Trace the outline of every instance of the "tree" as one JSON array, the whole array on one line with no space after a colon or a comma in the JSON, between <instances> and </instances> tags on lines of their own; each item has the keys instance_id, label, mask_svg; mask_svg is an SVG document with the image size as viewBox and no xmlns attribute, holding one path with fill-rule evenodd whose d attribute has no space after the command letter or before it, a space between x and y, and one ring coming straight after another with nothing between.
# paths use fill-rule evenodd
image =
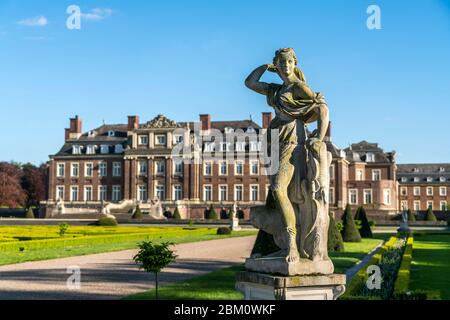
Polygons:
<instances>
[{"instance_id":1,"label":"tree","mask_svg":"<svg viewBox=\"0 0 450 320\"><path fill-rule=\"evenodd\" d=\"M342 235L344 242L361 242L361 237L359 232L356 227L355 222L352 215L351 208L349 204L347 204L343 217L343 226Z\"/></svg>"},{"instance_id":2,"label":"tree","mask_svg":"<svg viewBox=\"0 0 450 320\"><path fill-rule=\"evenodd\" d=\"M46 180L46 168L44 164L39 167L34 166L33 164L28 163L21 166L21 181L20 179L21 186L24 191L26 195L26 206L35 206L39 205L40 201L45 200Z\"/></svg>"},{"instance_id":3,"label":"tree","mask_svg":"<svg viewBox=\"0 0 450 320\"><path fill-rule=\"evenodd\" d=\"M181 217L178 207L176 207L173 214L173 219L181 219Z\"/></svg>"},{"instance_id":4,"label":"tree","mask_svg":"<svg viewBox=\"0 0 450 320\"><path fill-rule=\"evenodd\" d=\"M410 210L412 209L408 209L407 212L408 221L411 222L415 222L416 220L415 214Z\"/></svg>"},{"instance_id":5,"label":"tree","mask_svg":"<svg viewBox=\"0 0 450 320\"><path fill-rule=\"evenodd\" d=\"M339 252L343 252L344 250L344 245L341 233L340 232L337 227L335 220L331 212L329 212L329 216L330 218L329 222L328 235L328 251L331 252L335 251Z\"/></svg>"},{"instance_id":6,"label":"tree","mask_svg":"<svg viewBox=\"0 0 450 320\"><path fill-rule=\"evenodd\" d=\"M135 211L132 216L132 219L136 219L139 220L143 219L143 214L139 206L140 205L137 205Z\"/></svg>"},{"instance_id":7,"label":"tree","mask_svg":"<svg viewBox=\"0 0 450 320\"><path fill-rule=\"evenodd\" d=\"M175 261L177 257L168 247L174 243L164 242L160 244L155 244L151 241L144 241L138 245L139 251L133 258L136 264L140 264L139 269L143 269L147 272L154 273L155 277L155 292L156 300L158 300L158 273L160 273L162 269L166 267L171 263Z\"/></svg>"},{"instance_id":8,"label":"tree","mask_svg":"<svg viewBox=\"0 0 450 320\"><path fill-rule=\"evenodd\" d=\"M33 210L31 207L29 207L26 213L25 218L30 219L34 219L35 217Z\"/></svg>"},{"instance_id":9,"label":"tree","mask_svg":"<svg viewBox=\"0 0 450 320\"><path fill-rule=\"evenodd\" d=\"M359 207L356 212L355 216L355 220L361 221L360 222L361 227L358 229L360 234L362 238L372 238L373 236L369 222L367 218L366 212L364 208L365 207Z\"/></svg>"},{"instance_id":10,"label":"tree","mask_svg":"<svg viewBox=\"0 0 450 320\"><path fill-rule=\"evenodd\" d=\"M431 207L428 207L426 214L425 220L428 221L437 221L437 219Z\"/></svg>"},{"instance_id":11,"label":"tree","mask_svg":"<svg viewBox=\"0 0 450 320\"><path fill-rule=\"evenodd\" d=\"M14 163L0 162L0 206L5 206L11 208L25 206L26 200L26 195L20 183L21 177L20 165Z\"/></svg>"},{"instance_id":12,"label":"tree","mask_svg":"<svg viewBox=\"0 0 450 320\"><path fill-rule=\"evenodd\" d=\"M214 220L218 220L218 218L219 218L217 213L214 208L212 204L209 209L208 215L208 219Z\"/></svg>"}]
</instances>

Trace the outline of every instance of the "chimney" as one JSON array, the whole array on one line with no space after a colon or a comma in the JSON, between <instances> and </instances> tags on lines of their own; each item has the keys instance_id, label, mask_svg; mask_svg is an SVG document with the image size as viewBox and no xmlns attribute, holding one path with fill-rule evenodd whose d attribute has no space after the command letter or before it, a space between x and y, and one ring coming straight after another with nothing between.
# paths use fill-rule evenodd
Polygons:
<instances>
[{"instance_id":1,"label":"chimney","mask_svg":"<svg viewBox=\"0 0 450 320\"><path fill-rule=\"evenodd\" d=\"M200 119L202 126L202 130L210 130L211 128L211 116L208 114L200 114Z\"/></svg>"},{"instance_id":2,"label":"chimney","mask_svg":"<svg viewBox=\"0 0 450 320\"><path fill-rule=\"evenodd\" d=\"M270 112L263 112L262 115L262 125L263 129L265 129L269 128L270 123L272 120L272 113Z\"/></svg>"},{"instance_id":3,"label":"chimney","mask_svg":"<svg viewBox=\"0 0 450 320\"><path fill-rule=\"evenodd\" d=\"M329 121L329 122L326 134L325 135L325 139L323 140L330 141L331 141L331 121Z\"/></svg>"},{"instance_id":4,"label":"chimney","mask_svg":"<svg viewBox=\"0 0 450 320\"><path fill-rule=\"evenodd\" d=\"M78 115L74 117L76 118L70 118L70 128L68 129L66 129L65 136L66 136L66 140L69 139L77 139L81 136L82 130L82 121L79 117Z\"/></svg>"},{"instance_id":5,"label":"chimney","mask_svg":"<svg viewBox=\"0 0 450 320\"><path fill-rule=\"evenodd\" d=\"M69 140L70 136L70 130L69 128L65 128L65 141Z\"/></svg>"},{"instance_id":6,"label":"chimney","mask_svg":"<svg viewBox=\"0 0 450 320\"><path fill-rule=\"evenodd\" d=\"M135 115L133 116L128 116L128 131L131 131L138 128L139 126L139 117Z\"/></svg>"}]
</instances>

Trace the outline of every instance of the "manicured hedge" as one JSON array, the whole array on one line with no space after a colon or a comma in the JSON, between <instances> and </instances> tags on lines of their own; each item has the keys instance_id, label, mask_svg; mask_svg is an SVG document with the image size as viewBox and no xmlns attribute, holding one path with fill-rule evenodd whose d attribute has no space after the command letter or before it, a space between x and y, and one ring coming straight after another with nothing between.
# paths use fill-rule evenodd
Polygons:
<instances>
[{"instance_id":1,"label":"manicured hedge","mask_svg":"<svg viewBox=\"0 0 450 320\"><path fill-rule=\"evenodd\" d=\"M411 265L413 248L413 237L411 234L408 238L405 250L403 256L401 264L398 272L396 282L395 280L394 293L396 295L401 294L406 292L409 290L410 276Z\"/></svg>"}]
</instances>

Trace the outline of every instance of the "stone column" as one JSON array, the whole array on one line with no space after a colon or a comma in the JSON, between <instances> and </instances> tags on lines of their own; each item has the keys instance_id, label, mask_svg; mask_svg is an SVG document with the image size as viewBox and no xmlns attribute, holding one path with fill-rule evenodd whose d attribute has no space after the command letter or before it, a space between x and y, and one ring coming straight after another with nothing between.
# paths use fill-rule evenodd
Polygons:
<instances>
[{"instance_id":1,"label":"stone column","mask_svg":"<svg viewBox=\"0 0 450 320\"><path fill-rule=\"evenodd\" d=\"M124 193L123 195L124 199L131 199L130 190L130 161L129 159L125 159L124 164Z\"/></svg>"},{"instance_id":2,"label":"stone column","mask_svg":"<svg viewBox=\"0 0 450 320\"><path fill-rule=\"evenodd\" d=\"M172 200L172 188L171 184L172 180L172 160L169 156L165 161L166 172L165 173L165 192L166 200L168 201Z\"/></svg>"},{"instance_id":3,"label":"stone column","mask_svg":"<svg viewBox=\"0 0 450 320\"><path fill-rule=\"evenodd\" d=\"M137 187L136 182L137 184L136 178L137 172L136 159L132 159L130 165L130 175L131 179L130 180L130 199L135 200L137 199Z\"/></svg>"},{"instance_id":4,"label":"stone column","mask_svg":"<svg viewBox=\"0 0 450 320\"><path fill-rule=\"evenodd\" d=\"M186 163L184 163L183 166L183 199L185 200L189 200L191 196L190 191L190 186L189 182L190 180L190 164Z\"/></svg>"},{"instance_id":5,"label":"stone column","mask_svg":"<svg viewBox=\"0 0 450 320\"><path fill-rule=\"evenodd\" d=\"M154 192L154 159L152 158L151 157L148 161L148 179L147 184L148 198L152 200L155 197Z\"/></svg>"}]
</instances>

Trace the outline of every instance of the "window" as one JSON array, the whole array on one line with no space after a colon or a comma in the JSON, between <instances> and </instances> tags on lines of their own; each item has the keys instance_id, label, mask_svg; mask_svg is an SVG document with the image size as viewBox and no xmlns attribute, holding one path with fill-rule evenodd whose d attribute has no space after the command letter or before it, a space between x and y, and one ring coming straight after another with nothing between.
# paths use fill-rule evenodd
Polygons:
<instances>
[{"instance_id":1,"label":"window","mask_svg":"<svg viewBox=\"0 0 450 320\"><path fill-rule=\"evenodd\" d=\"M163 146L166 145L166 135L162 134L160 134L155 136L155 144L159 146Z\"/></svg>"},{"instance_id":2,"label":"window","mask_svg":"<svg viewBox=\"0 0 450 320\"><path fill-rule=\"evenodd\" d=\"M349 203L352 204L357 204L358 200L357 202L357 189L349 189Z\"/></svg>"},{"instance_id":3,"label":"window","mask_svg":"<svg viewBox=\"0 0 450 320\"><path fill-rule=\"evenodd\" d=\"M372 202L372 189L364 189L364 204L371 204Z\"/></svg>"},{"instance_id":4,"label":"window","mask_svg":"<svg viewBox=\"0 0 450 320\"><path fill-rule=\"evenodd\" d=\"M366 156L366 162L374 162L375 160L375 155L372 153L367 153Z\"/></svg>"},{"instance_id":5,"label":"window","mask_svg":"<svg viewBox=\"0 0 450 320\"><path fill-rule=\"evenodd\" d=\"M64 177L65 175L65 164L63 163L58 163L57 166L57 177Z\"/></svg>"},{"instance_id":6,"label":"window","mask_svg":"<svg viewBox=\"0 0 450 320\"><path fill-rule=\"evenodd\" d=\"M101 154L108 154L109 152L109 146L107 145L101 145L100 150Z\"/></svg>"},{"instance_id":7,"label":"window","mask_svg":"<svg viewBox=\"0 0 450 320\"><path fill-rule=\"evenodd\" d=\"M72 154L77 155L81 154L82 152L82 150L83 146L77 145L73 145Z\"/></svg>"},{"instance_id":8,"label":"window","mask_svg":"<svg viewBox=\"0 0 450 320\"><path fill-rule=\"evenodd\" d=\"M390 205L391 203L391 190L389 189L384 189L383 192L383 203L386 205Z\"/></svg>"},{"instance_id":9,"label":"window","mask_svg":"<svg viewBox=\"0 0 450 320\"><path fill-rule=\"evenodd\" d=\"M433 178L431 177L427 177L427 182L433 182Z\"/></svg>"},{"instance_id":10,"label":"window","mask_svg":"<svg viewBox=\"0 0 450 320\"><path fill-rule=\"evenodd\" d=\"M373 169L372 172L372 181L380 181L381 179L381 170L379 169Z\"/></svg>"},{"instance_id":11,"label":"window","mask_svg":"<svg viewBox=\"0 0 450 320\"><path fill-rule=\"evenodd\" d=\"M413 195L416 196L420 196L420 187L414 187L413 190Z\"/></svg>"},{"instance_id":12,"label":"window","mask_svg":"<svg viewBox=\"0 0 450 320\"><path fill-rule=\"evenodd\" d=\"M418 173L420 171L419 168L414 168L413 171L414 172Z\"/></svg>"},{"instance_id":13,"label":"window","mask_svg":"<svg viewBox=\"0 0 450 320\"><path fill-rule=\"evenodd\" d=\"M101 162L99 162L99 177L106 177L107 175L107 163L103 161Z\"/></svg>"},{"instance_id":14,"label":"window","mask_svg":"<svg viewBox=\"0 0 450 320\"><path fill-rule=\"evenodd\" d=\"M71 201L78 201L78 186L71 186L70 202Z\"/></svg>"},{"instance_id":15,"label":"window","mask_svg":"<svg viewBox=\"0 0 450 320\"><path fill-rule=\"evenodd\" d=\"M156 191L155 193L158 199L162 201L166 200L165 199L165 185L159 184L157 185L156 186Z\"/></svg>"},{"instance_id":16,"label":"window","mask_svg":"<svg viewBox=\"0 0 450 320\"><path fill-rule=\"evenodd\" d=\"M117 202L121 200L121 186L119 185L113 185L112 188L112 201Z\"/></svg>"},{"instance_id":17,"label":"window","mask_svg":"<svg viewBox=\"0 0 450 320\"><path fill-rule=\"evenodd\" d=\"M335 196L334 196L335 194L334 189L335 188L331 187L329 189L329 201L327 201L331 204L334 204L335 200L334 201Z\"/></svg>"},{"instance_id":18,"label":"window","mask_svg":"<svg viewBox=\"0 0 450 320\"><path fill-rule=\"evenodd\" d=\"M92 201L92 186L85 186L84 189L84 201Z\"/></svg>"},{"instance_id":19,"label":"window","mask_svg":"<svg viewBox=\"0 0 450 320\"><path fill-rule=\"evenodd\" d=\"M212 174L212 162L208 162L210 161L204 163L204 175L207 176L211 176Z\"/></svg>"},{"instance_id":20,"label":"window","mask_svg":"<svg viewBox=\"0 0 450 320\"><path fill-rule=\"evenodd\" d=\"M181 161L175 161L174 164L174 174L177 175L181 175L183 172L183 162Z\"/></svg>"},{"instance_id":21,"label":"window","mask_svg":"<svg viewBox=\"0 0 450 320\"><path fill-rule=\"evenodd\" d=\"M64 196L65 190L64 186L57 186L56 189L56 200L64 200Z\"/></svg>"},{"instance_id":22,"label":"window","mask_svg":"<svg viewBox=\"0 0 450 320\"><path fill-rule=\"evenodd\" d=\"M120 177L122 174L122 166L121 162L113 162L113 176L116 177Z\"/></svg>"},{"instance_id":23,"label":"window","mask_svg":"<svg viewBox=\"0 0 450 320\"><path fill-rule=\"evenodd\" d=\"M182 138L184 138L183 135L174 135L174 144L176 145L182 143L184 139Z\"/></svg>"},{"instance_id":24,"label":"window","mask_svg":"<svg viewBox=\"0 0 450 320\"><path fill-rule=\"evenodd\" d=\"M445 168L444 167L440 167L439 170L441 172L445 172Z\"/></svg>"},{"instance_id":25,"label":"window","mask_svg":"<svg viewBox=\"0 0 450 320\"><path fill-rule=\"evenodd\" d=\"M416 201L418 200L414 201L414 211L420 211L420 201Z\"/></svg>"},{"instance_id":26,"label":"window","mask_svg":"<svg viewBox=\"0 0 450 320\"><path fill-rule=\"evenodd\" d=\"M212 186L210 185L204 185L204 189L203 196L204 201L212 201Z\"/></svg>"},{"instance_id":27,"label":"window","mask_svg":"<svg viewBox=\"0 0 450 320\"><path fill-rule=\"evenodd\" d=\"M259 161L255 160L257 161L251 161L250 164L250 174L253 175L258 175L259 171Z\"/></svg>"},{"instance_id":28,"label":"window","mask_svg":"<svg viewBox=\"0 0 450 320\"><path fill-rule=\"evenodd\" d=\"M401 196L407 196L407 187L402 187L401 186L400 191Z\"/></svg>"},{"instance_id":29,"label":"window","mask_svg":"<svg viewBox=\"0 0 450 320\"><path fill-rule=\"evenodd\" d=\"M147 160L140 160L138 163L138 173L140 176L144 176L147 175Z\"/></svg>"},{"instance_id":30,"label":"window","mask_svg":"<svg viewBox=\"0 0 450 320\"><path fill-rule=\"evenodd\" d=\"M72 163L71 166L71 177L78 177L79 175L79 164L77 163Z\"/></svg>"},{"instance_id":31,"label":"window","mask_svg":"<svg viewBox=\"0 0 450 320\"><path fill-rule=\"evenodd\" d=\"M441 182L445 182L446 180L446 178L444 177L440 177L439 180Z\"/></svg>"},{"instance_id":32,"label":"window","mask_svg":"<svg viewBox=\"0 0 450 320\"><path fill-rule=\"evenodd\" d=\"M258 142L256 141L250 141L249 145L250 147L249 146L250 151L258 151Z\"/></svg>"},{"instance_id":33,"label":"window","mask_svg":"<svg viewBox=\"0 0 450 320\"><path fill-rule=\"evenodd\" d=\"M445 201L440 201L440 210L443 211L447 211L447 202Z\"/></svg>"},{"instance_id":34,"label":"window","mask_svg":"<svg viewBox=\"0 0 450 320\"><path fill-rule=\"evenodd\" d=\"M236 161L235 164L235 175L243 175L244 168L243 168L244 166L242 161Z\"/></svg>"},{"instance_id":35,"label":"window","mask_svg":"<svg viewBox=\"0 0 450 320\"><path fill-rule=\"evenodd\" d=\"M220 185L219 188L219 200L222 201L227 201L228 196L227 193L227 186L225 185Z\"/></svg>"},{"instance_id":36,"label":"window","mask_svg":"<svg viewBox=\"0 0 450 320\"><path fill-rule=\"evenodd\" d=\"M148 136L146 135L140 135L138 139L139 143L139 145L148 145Z\"/></svg>"},{"instance_id":37,"label":"window","mask_svg":"<svg viewBox=\"0 0 450 320\"><path fill-rule=\"evenodd\" d=\"M85 176L88 177L92 177L93 175L93 163L85 163Z\"/></svg>"},{"instance_id":38,"label":"window","mask_svg":"<svg viewBox=\"0 0 450 320\"><path fill-rule=\"evenodd\" d=\"M244 152L245 150L245 144L246 146L245 142L239 141L240 142L236 142L236 151L239 152Z\"/></svg>"},{"instance_id":39,"label":"window","mask_svg":"<svg viewBox=\"0 0 450 320\"><path fill-rule=\"evenodd\" d=\"M106 201L107 199L107 186L105 185L100 185L99 188L98 195L99 193L98 200L101 201Z\"/></svg>"},{"instance_id":40,"label":"window","mask_svg":"<svg viewBox=\"0 0 450 320\"><path fill-rule=\"evenodd\" d=\"M432 196L433 194L433 187L427 187L426 190L426 195L428 196Z\"/></svg>"},{"instance_id":41,"label":"window","mask_svg":"<svg viewBox=\"0 0 450 320\"><path fill-rule=\"evenodd\" d=\"M447 188L445 186L441 186L439 189L439 192L440 196L447 196Z\"/></svg>"},{"instance_id":42,"label":"window","mask_svg":"<svg viewBox=\"0 0 450 320\"><path fill-rule=\"evenodd\" d=\"M173 188L173 200L178 201L178 200L182 200L182 186L180 185L174 185Z\"/></svg>"},{"instance_id":43,"label":"window","mask_svg":"<svg viewBox=\"0 0 450 320\"><path fill-rule=\"evenodd\" d=\"M406 200L402 200L401 203L401 210L404 211L408 210L408 201Z\"/></svg>"},{"instance_id":44,"label":"window","mask_svg":"<svg viewBox=\"0 0 450 320\"><path fill-rule=\"evenodd\" d=\"M214 151L215 143L213 142L209 142L205 143L204 151L207 152L212 152Z\"/></svg>"},{"instance_id":45,"label":"window","mask_svg":"<svg viewBox=\"0 0 450 320\"><path fill-rule=\"evenodd\" d=\"M243 199L243 186L241 185L235 185L235 191L234 200L237 201L242 201Z\"/></svg>"},{"instance_id":46,"label":"window","mask_svg":"<svg viewBox=\"0 0 450 320\"><path fill-rule=\"evenodd\" d=\"M329 172L330 180L334 180L335 178L335 165L330 165Z\"/></svg>"},{"instance_id":47,"label":"window","mask_svg":"<svg viewBox=\"0 0 450 320\"><path fill-rule=\"evenodd\" d=\"M433 201L427 201L427 208L429 208L433 209Z\"/></svg>"},{"instance_id":48,"label":"window","mask_svg":"<svg viewBox=\"0 0 450 320\"><path fill-rule=\"evenodd\" d=\"M234 131L234 129L230 127L226 127L225 126L224 131L226 134L229 133L233 133Z\"/></svg>"},{"instance_id":49,"label":"window","mask_svg":"<svg viewBox=\"0 0 450 320\"><path fill-rule=\"evenodd\" d=\"M222 152L231 151L231 144L226 142L222 142L220 145L220 149Z\"/></svg>"},{"instance_id":50,"label":"window","mask_svg":"<svg viewBox=\"0 0 450 320\"><path fill-rule=\"evenodd\" d=\"M115 132L113 130L109 130L108 132L108 136L110 137L114 137L115 136Z\"/></svg>"},{"instance_id":51,"label":"window","mask_svg":"<svg viewBox=\"0 0 450 320\"><path fill-rule=\"evenodd\" d=\"M407 177L402 177L401 180L403 182L407 182L408 181Z\"/></svg>"},{"instance_id":52,"label":"window","mask_svg":"<svg viewBox=\"0 0 450 320\"><path fill-rule=\"evenodd\" d=\"M226 161L221 161L219 164L219 174L222 175L227 175L228 169L228 165Z\"/></svg>"},{"instance_id":53,"label":"window","mask_svg":"<svg viewBox=\"0 0 450 320\"><path fill-rule=\"evenodd\" d=\"M414 182L420 182L420 178L418 177L414 177L413 181L414 179Z\"/></svg>"},{"instance_id":54,"label":"window","mask_svg":"<svg viewBox=\"0 0 450 320\"><path fill-rule=\"evenodd\" d=\"M115 153L122 153L123 151L123 146L122 144L118 144L116 145L115 146Z\"/></svg>"},{"instance_id":55,"label":"window","mask_svg":"<svg viewBox=\"0 0 450 320\"><path fill-rule=\"evenodd\" d=\"M145 185L139 185L138 188L138 200L141 201L146 201L147 199L147 186Z\"/></svg>"},{"instance_id":56,"label":"window","mask_svg":"<svg viewBox=\"0 0 450 320\"><path fill-rule=\"evenodd\" d=\"M165 160L158 160L154 162L156 163L155 170L156 170L155 174L158 175L164 175L165 173Z\"/></svg>"},{"instance_id":57,"label":"window","mask_svg":"<svg viewBox=\"0 0 450 320\"><path fill-rule=\"evenodd\" d=\"M251 201L258 201L259 199L259 185L251 185L250 188L250 197Z\"/></svg>"},{"instance_id":58,"label":"window","mask_svg":"<svg viewBox=\"0 0 450 320\"><path fill-rule=\"evenodd\" d=\"M356 172L356 179L357 181L361 181L364 180L363 171L362 169L358 169Z\"/></svg>"},{"instance_id":59,"label":"window","mask_svg":"<svg viewBox=\"0 0 450 320\"><path fill-rule=\"evenodd\" d=\"M89 154L96 154L96 152L97 146L95 145L89 145L88 144L86 153Z\"/></svg>"}]
</instances>

